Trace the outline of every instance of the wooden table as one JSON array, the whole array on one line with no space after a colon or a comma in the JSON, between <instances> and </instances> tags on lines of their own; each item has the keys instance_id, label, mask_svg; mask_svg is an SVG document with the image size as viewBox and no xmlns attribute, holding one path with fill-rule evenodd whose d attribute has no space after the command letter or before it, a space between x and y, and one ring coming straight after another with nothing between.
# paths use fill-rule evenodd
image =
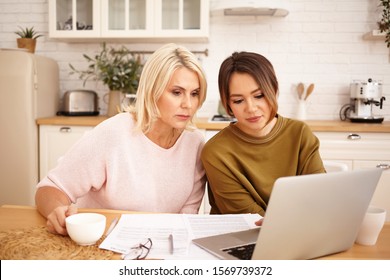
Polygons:
<instances>
[{"instance_id":1,"label":"wooden table","mask_svg":"<svg viewBox=\"0 0 390 280\"><path fill-rule=\"evenodd\" d=\"M322 259L332 259L330 260L347 259L351 260L358 259L368 260L371 259L379 259L390 260L390 222L387 222L382 230L382 231L375 246L364 246L356 244L350 249L347 251L331 255L321 258ZM46 221L37 211L34 207L26 206L4 205L0 208L0 231L15 229L27 228L33 226L44 225ZM95 212L104 214L107 218L107 228L113 219L124 213L133 213L135 212L100 209L79 209L79 212ZM115 258L119 258L116 254Z\"/></svg>"}]
</instances>

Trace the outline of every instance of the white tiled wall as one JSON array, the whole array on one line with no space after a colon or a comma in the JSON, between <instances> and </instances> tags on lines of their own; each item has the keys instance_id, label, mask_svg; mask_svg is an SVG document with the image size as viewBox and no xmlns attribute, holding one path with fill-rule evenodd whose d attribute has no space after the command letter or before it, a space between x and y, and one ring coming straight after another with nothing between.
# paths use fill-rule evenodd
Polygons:
<instances>
[{"instance_id":1,"label":"white tiled wall","mask_svg":"<svg viewBox=\"0 0 390 280\"><path fill-rule=\"evenodd\" d=\"M221 62L234 51L246 50L259 52L271 60L279 77L280 89L280 113L286 116L293 116L297 106L295 87L300 82L307 84L315 83L315 89L309 101L308 119L338 119L338 114L342 105L349 102L349 85L352 80L372 78L383 82L383 93L387 99L384 104L384 109L377 112L385 115L386 120L390 120L390 66L389 51L383 41L367 41L362 38L363 34L375 28L381 11L377 8L379 0L278 0L287 4L289 15L283 18L227 17L218 12L210 13L210 38L208 43L194 44L183 44L192 50L209 50L209 57L200 56L209 80L208 98L199 114L203 116L216 113L218 100L217 79L218 69ZM70 43L53 41L47 37L48 0L0 0L0 48L16 48L16 36L13 32L20 26L33 26L47 36L39 38L36 53L54 58L60 63L61 92L82 87L82 82L75 76L69 76L69 63L83 65L83 53L92 54L100 49L99 43ZM107 89L100 84L90 83L87 88L99 91L101 112L105 114L106 104L101 100ZM128 48L134 50L154 50L162 44L127 44ZM217 0L211 0L211 7Z\"/></svg>"}]
</instances>

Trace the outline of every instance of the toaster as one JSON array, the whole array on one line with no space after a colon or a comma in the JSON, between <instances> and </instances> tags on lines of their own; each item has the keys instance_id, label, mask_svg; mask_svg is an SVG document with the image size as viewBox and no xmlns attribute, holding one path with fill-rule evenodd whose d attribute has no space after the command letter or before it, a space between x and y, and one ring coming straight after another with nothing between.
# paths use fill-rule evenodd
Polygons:
<instances>
[{"instance_id":1,"label":"toaster","mask_svg":"<svg viewBox=\"0 0 390 280\"><path fill-rule=\"evenodd\" d=\"M62 110L58 112L58 115L75 116L93 116L99 114L98 107L98 96L96 92L89 90L72 90L64 93Z\"/></svg>"}]
</instances>

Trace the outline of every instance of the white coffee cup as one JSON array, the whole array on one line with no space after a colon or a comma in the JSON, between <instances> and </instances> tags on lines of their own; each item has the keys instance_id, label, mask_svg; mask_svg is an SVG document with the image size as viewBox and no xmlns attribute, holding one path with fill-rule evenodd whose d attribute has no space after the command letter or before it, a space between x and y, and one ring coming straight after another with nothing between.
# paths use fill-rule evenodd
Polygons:
<instances>
[{"instance_id":1,"label":"white coffee cup","mask_svg":"<svg viewBox=\"0 0 390 280\"><path fill-rule=\"evenodd\" d=\"M106 224L106 218L104 215L95 213L79 213L70 216L65 219L67 231L72 240L81 245L92 245L96 243L102 236L105 230Z\"/></svg>"},{"instance_id":2,"label":"white coffee cup","mask_svg":"<svg viewBox=\"0 0 390 280\"><path fill-rule=\"evenodd\" d=\"M381 208L370 206L367 211L361 225L355 242L362 245L375 245L377 241L379 235L384 225L386 218L386 210Z\"/></svg>"}]
</instances>

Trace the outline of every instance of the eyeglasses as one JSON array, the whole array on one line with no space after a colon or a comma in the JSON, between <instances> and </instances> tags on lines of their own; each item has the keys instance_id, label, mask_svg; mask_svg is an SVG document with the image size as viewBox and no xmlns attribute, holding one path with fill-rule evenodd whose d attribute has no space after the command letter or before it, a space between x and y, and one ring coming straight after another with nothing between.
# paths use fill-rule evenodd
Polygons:
<instances>
[{"instance_id":1,"label":"eyeglasses","mask_svg":"<svg viewBox=\"0 0 390 280\"><path fill-rule=\"evenodd\" d=\"M137 246L131 247L129 252L127 254L123 254L122 257L123 260L141 260L145 259L148 255L153 244L151 239L149 237L146 241L146 242L138 244Z\"/></svg>"}]
</instances>

